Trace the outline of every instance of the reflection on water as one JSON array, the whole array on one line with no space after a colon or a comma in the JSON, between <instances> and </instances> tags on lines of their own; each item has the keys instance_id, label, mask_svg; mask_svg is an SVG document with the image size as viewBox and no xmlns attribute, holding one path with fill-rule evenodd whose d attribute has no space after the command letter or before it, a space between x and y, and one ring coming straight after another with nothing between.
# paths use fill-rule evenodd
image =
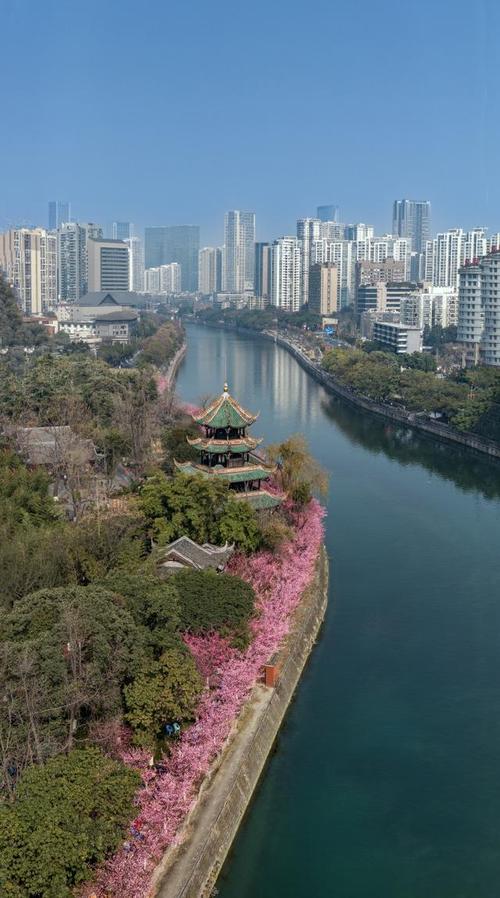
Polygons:
<instances>
[{"instance_id":1,"label":"reflection on water","mask_svg":"<svg viewBox=\"0 0 500 898\"><path fill-rule=\"evenodd\" d=\"M334 423L353 443L375 453L382 453L404 465L420 465L446 479L451 481L464 491L480 492L487 498L500 498L500 462L486 459L471 452L423 436L414 430L355 410L339 399L330 396L321 402L321 408L327 418Z\"/></svg>"}]
</instances>

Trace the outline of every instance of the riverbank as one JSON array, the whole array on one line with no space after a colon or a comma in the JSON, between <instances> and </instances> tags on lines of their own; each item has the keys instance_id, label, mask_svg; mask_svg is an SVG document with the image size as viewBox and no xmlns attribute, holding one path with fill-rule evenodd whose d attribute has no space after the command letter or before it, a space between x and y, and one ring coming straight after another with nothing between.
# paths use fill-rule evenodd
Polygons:
<instances>
[{"instance_id":1,"label":"riverbank","mask_svg":"<svg viewBox=\"0 0 500 898\"><path fill-rule=\"evenodd\" d=\"M307 589L294 613L289 633L282 648L272 660L279 673L275 685L271 687L258 683L240 712L224 748L205 779L196 804L179 836L182 846L170 848L153 877L153 894L159 898L205 898L212 890L263 772L302 673L318 635L326 611L328 592L328 561L325 548L322 544L316 563L313 581Z\"/></svg>"},{"instance_id":2,"label":"riverbank","mask_svg":"<svg viewBox=\"0 0 500 898\"><path fill-rule=\"evenodd\" d=\"M305 370L330 393L342 399L351 406L416 430L432 439L447 443L451 443L496 460L500 460L500 444L470 432L462 432L437 421L433 421L422 415L384 404L378 403L351 390L340 383L307 355L295 341L282 335L267 331L254 331L247 328L234 328L239 332L273 341L288 351ZM211 324L206 326L215 327Z\"/></svg>"}]
</instances>

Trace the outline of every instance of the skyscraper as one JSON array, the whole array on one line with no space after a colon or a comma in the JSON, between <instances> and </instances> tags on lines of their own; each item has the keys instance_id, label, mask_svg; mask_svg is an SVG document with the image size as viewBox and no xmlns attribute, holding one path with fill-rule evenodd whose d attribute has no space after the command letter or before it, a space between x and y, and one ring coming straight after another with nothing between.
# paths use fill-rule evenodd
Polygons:
<instances>
[{"instance_id":1,"label":"skyscraper","mask_svg":"<svg viewBox=\"0 0 500 898\"><path fill-rule=\"evenodd\" d=\"M129 291L129 247L123 241L113 240L97 240L92 238L88 240L87 246L88 260L88 292L111 290Z\"/></svg>"},{"instance_id":2,"label":"skyscraper","mask_svg":"<svg viewBox=\"0 0 500 898\"><path fill-rule=\"evenodd\" d=\"M339 222L339 206L331 204L326 205L321 205L317 207L317 213L316 217L322 222Z\"/></svg>"},{"instance_id":3,"label":"skyscraper","mask_svg":"<svg viewBox=\"0 0 500 898\"><path fill-rule=\"evenodd\" d=\"M302 249L302 265L303 267L301 280L302 288L301 306L309 302L309 270L311 263L311 252L314 241L320 239L321 233L321 222L319 219L307 218L297 220L297 238L301 241Z\"/></svg>"},{"instance_id":4,"label":"skyscraper","mask_svg":"<svg viewBox=\"0 0 500 898\"><path fill-rule=\"evenodd\" d=\"M255 295L260 298L265 300L270 301L271 297L272 281L272 248L269 243L261 242L255 243L255 272L254 285Z\"/></svg>"},{"instance_id":5,"label":"skyscraper","mask_svg":"<svg viewBox=\"0 0 500 898\"><path fill-rule=\"evenodd\" d=\"M112 225L112 238L120 240L126 240L130 239L133 235L133 224L130 222L125 222L115 221Z\"/></svg>"},{"instance_id":6,"label":"skyscraper","mask_svg":"<svg viewBox=\"0 0 500 898\"><path fill-rule=\"evenodd\" d=\"M393 208L393 220L392 233L397 236L410 238L412 242L412 250L419 253L424 251L426 242L430 236L430 226L431 206L429 201L420 201L403 199L394 201Z\"/></svg>"},{"instance_id":7,"label":"skyscraper","mask_svg":"<svg viewBox=\"0 0 500 898\"><path fill-rule=\"evenodd\" d=\"M42 228L19 228L0 234L0 270L4 271L9 281L13 286L24 314L29 315L38 315L49 310L57 301L57 236Z\"/></svg>"},{"instance_id":8,"label":"skyscraper","mask_svg":"<svg viewBox=\"0 0 500 898\"><path fill-rule=\"evenodd\" d=\"M204 295L208 295L216 292L218 288L217 281L217 270L220 253L220 249L213 247L205 247L199 250L199 260L198 291Z\"/></svg>"},{"instance_id":9,"label":"skyscraper","mask_svg":"<svg viewBox=\"0 0 500 898\"><path fill-rule=\"evenodd\" d=\"M129 278L130 290L137 292L144 290L144 254L143 241L138 237L132 236L124 241L129 248Z\"/></svg>"},{"instance_id":10,"label":"skyscraper","mask_svg":"<svg viewBox=\"0 0 500 898\"><path fill-rule=\"evenodd\" d=\"M223 292L236 293L253 292L255 271L255 213L236 210L232 210L225 213L224 230L223 283Z\"/></svg>"},{"instance_id":11,"label":"skyscraper","mask_svg":"<svg viewBox=\"0 0 500 898\"><path fill-rule=\"evenodd\" d=\"M182 291L197 292L198 282L199 227L195 225L179 225L176 226L149 227L145 229L145 268L157 267L177 261L181 266L182 278Z\"/></svg>"},{"instance_id":12,"label":"skyscraper","mask_svg":"<svg viewBox=\"0 0 500 898\"><path fill-rule=\"evenodd\" d=\"M271 304L291 312L299 311L302 303L302 247L301 242L297 237L286 236L274 241L272 249L272 281Z\"/></svg>"},{"instance_id":13,"label":"skyscraper","mask_svg":"<svg viewBox=\"0 0 500 898\"><path fill-rule=\"evenodd\" d=\"M50 201L48 204L48 230L55 230L62 224L70 221L71 215L70 203L67 201Z\"/></svg>"}]
</instances>

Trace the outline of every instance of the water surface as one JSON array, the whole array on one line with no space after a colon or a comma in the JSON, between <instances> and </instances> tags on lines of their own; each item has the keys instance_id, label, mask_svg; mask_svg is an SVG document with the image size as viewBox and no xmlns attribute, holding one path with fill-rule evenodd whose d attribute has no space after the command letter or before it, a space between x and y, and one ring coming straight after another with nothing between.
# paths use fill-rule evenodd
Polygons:
<instances>
[{"instance_id":1,"label":"water surface","mask_svg":"<svg viewBox=\"0 0 500 898\"><path fill-rule=\"evenodd\" d=\"M500 467L351 409L332 398L281 348L269 342L193 325L188 328L189 350L178 377L178 392L186 401L221 392L226 376L232 393L245 407L261 413L251 432L271 443L297 431L305 433L316 456L330 472L326 542L331 560L330 604L322 636L309 664L266 774L218 884L220 898L300 898L319 895L340 898L499 898L500 884Z\"/></svg>"}]
</instances>

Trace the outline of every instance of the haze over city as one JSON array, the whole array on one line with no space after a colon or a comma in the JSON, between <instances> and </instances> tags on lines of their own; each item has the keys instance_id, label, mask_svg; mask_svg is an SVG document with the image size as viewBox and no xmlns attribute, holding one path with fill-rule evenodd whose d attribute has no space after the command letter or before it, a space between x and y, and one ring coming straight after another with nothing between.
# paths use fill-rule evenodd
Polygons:
<instances>
[{"instance_id":1,"label":"haze over city","mask_svg":"<svg viewBox=\"0 0 500 898\"><path fill-rule=\"evenodd\" d=\"M174 5L152 0L140 8L128 0L117 5L89 0L84 9L51 0L41 5L10 2L2 12L4 78L16 72L2 98L2 114L6 136L0 148L2 198L0 228L45 222L48 199L71 197L73 215L80 220L131 220L139 230L148 225L200 223L203 243L221 243L224 210L249 207L257 212L259 240L293 232L296 217L313 215L317 204L332 202L340 206L342 221L367 221L380 233L390 230L392 198L403 195L432 200L434 232L451 227L497 227L500 189L494 176L500 127L497 111L495 44L500 14L496 4L483 0L473 13L463 0L454 4L423 1L416 16L410 7L390 0L381 8L364 0L354 6L318 2L311 8L298 3L270 4L258 0L246 9L231 3Z\"/></svg>"}]
</instances>

